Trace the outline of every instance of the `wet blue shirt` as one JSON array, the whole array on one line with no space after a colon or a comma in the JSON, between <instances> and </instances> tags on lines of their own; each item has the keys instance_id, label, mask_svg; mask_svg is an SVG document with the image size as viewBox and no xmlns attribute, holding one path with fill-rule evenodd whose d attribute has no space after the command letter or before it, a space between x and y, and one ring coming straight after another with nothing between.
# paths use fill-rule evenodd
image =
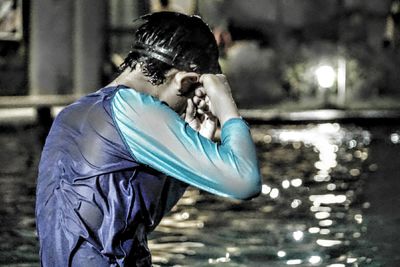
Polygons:
<instances>
[{"instance_id":1,"label":"wet blue shirt","mask_svg":"<svg viewBox=\"0 0 400 267\"><path fill-rule=\"evenodd\" d=\"M123 86L106 88L85 97L64 109L55 119L44 148L39 168L36 211L42 266L90 266L90 260L93 266L151 266L151 257L147 247L147 234L155 228L165 213L172 208L183 194L188 184L218 195L241 199L245 199L258 194L260 187L260 179L255 150L247 124L241 119L232 119L225 123L221 131L221 143L215 143L203 137L182 120L175 112L166 105L153 97Z\"/></svg>"}]
</instances>

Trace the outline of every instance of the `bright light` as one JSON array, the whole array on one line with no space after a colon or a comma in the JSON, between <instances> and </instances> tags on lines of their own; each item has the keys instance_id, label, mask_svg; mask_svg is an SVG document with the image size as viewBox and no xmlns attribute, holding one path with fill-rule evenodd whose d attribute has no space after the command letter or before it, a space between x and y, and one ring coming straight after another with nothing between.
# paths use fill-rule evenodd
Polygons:
<instances>
[{"instance_id":1,"label":"bright light","mask_svg":"<svg viewBox=\"0 0 400 267\"><path fill-rule=\"evenodd\" d=\"M296 231L294 232L293 233L293 238L297 241L301 241L303 239L304 235L305 234L301 231Z\"/></svg>"},{"instance_id":2,"label":"bright light","mask_svg":"<svg viewBox=\"0 0 400 267\"><path fill-rule=\"evenodd\" d=\"M277 188L273 188L270 193L270 197L273 199L277 198L279 195L279 190Z\"/></svg>"},{"instance_id":3,"label":"bright light","mask_svg":"<svg viewBox=\"0 0 400 267\"><path fill-rule=\"evenodd\" d=\"M314 233L319 233L320 229L319 227L312 227L308 229L309 233L316 234Z\"/></svg>"},{"instance_id":4,"label":"bright light","mask_svg":"<svg viewBox=\"0 0 400 267\"><path fill-rule=\"evenodd\" d=\"M316 212L315 215L316 219L321 219L319 220L325 219L329 217L330 217L330 213L328 212L320 211L322 212Z\"/></svg>"},{"instance_id":5,"label":"bright light","mask_svg":"<svg viewBox=\"0 0 400 267\"><path fill-rule=\"evenodd\" d=\"M286 252L281 250L282 251L278 251L277 254L277 256L281 258L281 257L285 257L286 256Z\"/></svg>"},{"instance_id":6,"label":"bright light","mask_svg":"<svg viewBox=\"0 0 400 267\"><path fill-rule=\"evenodd\" d=\"M286 189L290 187L290 181L286 179L287 180L282 181L282 186L285 190Z\"/></svg>"},{"instance_id":7,"label":"bright light","mask_svg":"<svg viewBox=\"0 0 400 267\"><path fill-rule=\"evenodd\" d=\"M291 181L292 186L297 187L301 186L302 184L302 180L300 178L296 178L292 180Z\"/></svg>"},{"instance_id":8,"label":"bright light","mask_svg":"<svg viewBox=\"0 0 400 267\"><path fill-rule=\"evenodd\" d=\"M309 262L314 265L315 264L317 264L321 262L322 260L323 259L319 256L312 256L309 258Z\"/></svg>"},{"instance_id":9,"label":"bright light","mask_svg":"<svg viewBox=\"0 0 400 267\"><path fill-rule=\"evenodd\" d=\"M319 245L323 247L330 247L341 244L343 242L339 240L329 240L323 239L319 239L315 242Z\"/></svg>"},{"instance_id":10,"label":"bright light","mask_svg":"<svg viewBox=\"0 0 400 267\"><path fill-rule=\"evenodd\" d=\"M361 214L357 214L354 216L354 220L355 219L357 223L361 224L363 220L363 218Z\"/></svg>"},{"instance_id":11,"label":"bright light","mask_svg":"<svg viewBox=\"0 0 400 267\"><path fill-rule=\"evenodd\" d=\"M265 194L269 194L270 193L272 188L265 184L263 184L262 187L262 193Z\"/></svg>"},{"instance_id":12,"label":"bright light","mask_svg":"<svg viewBox=\"0 0 400 267\"><path fill-rule=\"evenodd\" d=\"M390 138L392 142L392 143L396 144L399 143L400 139L400 137L398 133L392 133L390 137Z\"/></svg>"},{"instance_id":13,"label":"bright light","mask_svg":"<svg viewBox=\"0 0 400 267\"><path fill-rule=\"evenodd\" d=\"M302 264L303 261L300 259L293 259L289 260L285 263L288 265L297 265Z\"/></svg>"},{"instance_id":14,"label":"bright light","mask_svg":"<svg viewBox=\"0 0 400 267\"><path fill-rule=\"evenodd\" d=\"M325 65L317 68L317 69L315 72L319 86L323 88L329 88L333 86L335 81L336 75L334 70L331 66Z\"/></svg>"},{"instance_id":15,"label":"bright light","mask_svg":"<svg viewBox=\"0 0 400 267\"><path fill-rule=\"evenodd\" d=\"M302 201L298 199L294 199L291 204L291 207L294 209L300 206L302 202L300 202Z\"/></svg>"}]
</instances>

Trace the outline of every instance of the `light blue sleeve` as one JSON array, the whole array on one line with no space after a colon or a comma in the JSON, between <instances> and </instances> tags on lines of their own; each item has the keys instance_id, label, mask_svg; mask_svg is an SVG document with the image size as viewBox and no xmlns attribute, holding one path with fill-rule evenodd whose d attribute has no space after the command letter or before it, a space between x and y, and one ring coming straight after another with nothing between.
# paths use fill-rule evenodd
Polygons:
<instances>
[{"instance_id":1,"label":"light blue sleeve","mask_svg":"<svg viewBox=\"0 0 400 267\"><path fill-rule=\"evenodd\" d=\"M243 120L238 118L227 121L221 130L221 144L216 143L202 136L194 130L171 109L154 97L126 88L117 90L111 104L113 118L125 143L133 156L138 162L149 166L170 176L213 194L239 199L246 199L258 194L261 186L261 181L255 147L250 134L249 128Z\"/></svg>"}]
</instances>

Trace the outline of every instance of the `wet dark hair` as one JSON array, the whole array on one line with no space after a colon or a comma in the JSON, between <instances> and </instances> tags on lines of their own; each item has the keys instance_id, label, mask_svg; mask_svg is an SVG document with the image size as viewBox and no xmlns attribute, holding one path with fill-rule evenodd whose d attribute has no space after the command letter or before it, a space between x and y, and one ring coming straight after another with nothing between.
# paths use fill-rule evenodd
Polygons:
<instances>
[{"instance_id":1,"label":"wet dark hair","mask_svg":"<svg viewBox=\"0 0 400 267\"><path fill-rule=\"evenodd\" d=\"M151 83L157 85L164 82L166 72L173 68L180 70L199 73L211 73L216 74L221 72L218 60L219 55L217 45L213 35L210 29L199 16L189 16L184 14L173 12L158 12L142 16L138 21L140 25L134 34L135 40L131 50L120 67L121 72L128 67L133 69L138 63L142 66L144 74L148 77Z\"/></svg>"}]
</instances>

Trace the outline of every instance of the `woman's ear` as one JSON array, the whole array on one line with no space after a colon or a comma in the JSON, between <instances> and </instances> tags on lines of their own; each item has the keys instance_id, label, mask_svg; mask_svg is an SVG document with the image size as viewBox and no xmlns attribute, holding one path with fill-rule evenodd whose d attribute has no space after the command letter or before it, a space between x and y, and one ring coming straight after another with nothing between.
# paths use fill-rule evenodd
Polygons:
<instances>
[{"instance_id":1,"label":"woman's ear","mask_svg":"<svg viewBox=\"0 0 400 267\"><path fill-rule=\"evenodd\" d=\"M175 82L178 88L187 89L191 86L199 81L199 77L200 75L194 72L190 72L180 71L176 73L174 77L174 84Z\"/></svg>"}]
</instances>

